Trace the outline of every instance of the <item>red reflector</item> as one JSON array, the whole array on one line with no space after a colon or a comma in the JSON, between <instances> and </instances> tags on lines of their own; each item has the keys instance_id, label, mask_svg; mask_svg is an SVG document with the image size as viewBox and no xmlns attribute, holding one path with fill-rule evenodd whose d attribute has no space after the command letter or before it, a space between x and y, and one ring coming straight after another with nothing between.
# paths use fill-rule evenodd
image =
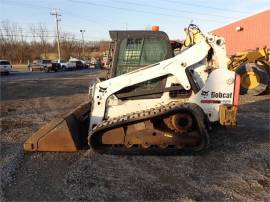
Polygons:
<instances>
[{"instance_id":1,"label":"red reflector","mask_svg":"<svg viewBox=\"0 0 270 202\"><path fill-rule=\"evenodd\" d=\"M240 85L240 77L237 73L235 77L234 93L233 100L233 104L234 106L238 106L239 105L239 101Z\"/></svg>"},{"instance_id":2,"label":"red reflector","mask_svg":"<svg viewBox=\"0 0 270 202\"><path fill-rule=\"evenodd\" d=\"M201 100L201 103L211 103L218 104L222 102L219 100Z\"/></svg>"}]
</instances>

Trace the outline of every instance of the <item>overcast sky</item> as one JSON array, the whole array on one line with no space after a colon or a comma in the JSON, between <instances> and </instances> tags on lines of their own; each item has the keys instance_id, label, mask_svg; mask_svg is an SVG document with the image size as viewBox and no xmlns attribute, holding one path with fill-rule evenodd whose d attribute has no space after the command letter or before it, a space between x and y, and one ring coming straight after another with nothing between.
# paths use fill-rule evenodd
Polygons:
<instances>
[{"instance_id":1,"label":"overcast sky","mask_svg":"<svg viewBox=\"0 0 270 202\"><path fill-rule=\"evenodd\" d=\"M161 30L165 31L171 39L182 39L184 35L183 29L192 21L200 27L204 31L209 31L234 21L270 8L270 0L177 0L0 0L0 20L8 20L12 23L18 23L22 27L25 34L29 33L29 25L41 23L46 24L50 32L54 34L54 18L50 14L53 8L57 8L61 14L61 18L60 27L62 32L71 32L75 34L76 38L80 39L80 29L86 30L85 35L86 40L92 40L109 39L108 31L119 29L145 29L155 25L159 25Z\"/></svg>"}]
</instances>

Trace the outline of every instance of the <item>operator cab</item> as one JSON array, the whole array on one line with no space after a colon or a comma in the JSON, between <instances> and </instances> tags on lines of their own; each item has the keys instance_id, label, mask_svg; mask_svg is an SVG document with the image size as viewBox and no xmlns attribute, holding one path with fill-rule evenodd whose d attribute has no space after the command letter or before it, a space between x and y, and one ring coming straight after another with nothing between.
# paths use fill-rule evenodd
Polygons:
<instances>
[{"instance_id":1,"label":"operator cab","mask_svg":"<svg viewBox=\"0 0 270 202\"><path fill-rule=\"evenodd\" d=\"M182 47L181 43L174 41L170 41L167 34L161 31L144 31L110 31L110 36L113 42L112 49L113 49L112 58L113 58L112 63L110 75L111 78L124 74L149 65L158 63L158 62L174 57L174 49ZM166 81L166 77L163 77L155 79L142 83L138 84L134 86L125 88L116 94L117 97L122 99L155 98L161 97Z\"/></svg>"}]
</instances>

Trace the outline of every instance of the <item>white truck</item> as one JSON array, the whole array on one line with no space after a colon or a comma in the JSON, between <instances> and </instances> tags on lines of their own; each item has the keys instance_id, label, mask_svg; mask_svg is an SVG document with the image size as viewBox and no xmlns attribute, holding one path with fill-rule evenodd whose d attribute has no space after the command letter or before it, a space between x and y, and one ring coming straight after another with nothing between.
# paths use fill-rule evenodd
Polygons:
<instances>
[{"instance_id":1,"label":"white truck","mask_svg":"<svg viewBox=\"0 0 270 202\"><path fill-rule=\"evenodd\" d=\"M9 74L11 72L12 68L12 66L8 60L0 60L0 73L3 74Z\"/></svg>"}]
</instances>

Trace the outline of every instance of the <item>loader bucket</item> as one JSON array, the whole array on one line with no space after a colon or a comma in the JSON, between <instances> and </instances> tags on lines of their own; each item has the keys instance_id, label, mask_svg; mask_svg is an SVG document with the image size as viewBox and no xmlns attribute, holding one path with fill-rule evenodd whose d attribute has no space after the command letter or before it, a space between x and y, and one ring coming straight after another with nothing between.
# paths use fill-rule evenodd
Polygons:
<instances>
[{"instance_id":1,"label":"loader bucket","mask_svg":"<svg viewBox=\"0 0 270 202\"><path fill-rule=\"evenodd\" d=\"M55 119L50 122L41 128L36 132L28 139L26 141L23 145L24 151L42 151L65 152L74 152L84 148L88 148L87 141L89 122L89 118L91 107L91 101L82 104L71 112L65 115L61 118Z\"/></svg>"}]
</instances>

